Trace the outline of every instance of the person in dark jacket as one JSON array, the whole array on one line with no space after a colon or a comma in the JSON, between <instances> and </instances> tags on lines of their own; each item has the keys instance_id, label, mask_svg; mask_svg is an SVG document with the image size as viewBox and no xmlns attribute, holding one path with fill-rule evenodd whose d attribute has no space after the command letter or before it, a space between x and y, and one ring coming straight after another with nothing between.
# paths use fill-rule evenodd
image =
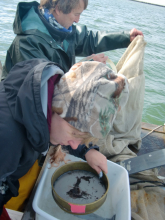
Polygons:
<instances>
[{"instance_id":1,"label":"person in dark jacket","mask_svg":"<svg viewBox=\"0 0 165 220\"><path fill-rule=\"evenodd\" d=\"M90 61L77 64L66 75L58 64L42 59L34 59L18 63L12 68L9 75L0 84L0 126L1 130L0 135L0 215L4 204L12 197L18 195L19 184L18 179L26 174L41 153L45 155L50 144L57 145L59 144L67 146L67 150L72 154L87 160L90 166L94 168L98 173L102 170L107 174L107 161L105 156L99 152L96 143L99 139L106 138L110 130L117 111L121 108L120 103L125 103L127 99L119 97L123 90L124 97L128 95L126 79L122 76L114 74L110 68L99 62L92 62ZM104 93L102 87L107 88Z\"/></svg>"},{"instance_id":2,"label":"person in dark jacket","mask_svg":"<svg viewBox=\"0 0 165 220\"><path fill-rule=\"evenodd\" d=\"M59 81L58 77L64 74L63 70L52 62L42 59L34 59L32 60L24 61L17 64L12 68L9 74L4 81L0 82L0 125L1 129L0 136L0 200L0 215L3 205L12 197L18 195L19 184L18 179L26 174L33 165L41 153L44 154L47 152L50 140L51 117L52 113L51 106L51 102L54 89L54 85ZM75 155L85 159L85 155L89 150L94 149L98 150L98 146L93 146L89 149L84 145L80 145L78 150L73 152ZM78 140L76 147L74 144L73 148L77 148L80 143ZM102 161L106 161L104 156L102 155ZM71 150L72 144L71 142L71 147L68 146ZM105 172L107 172L107 168L105 168Z\"/></svg>"},{"instance_id":3,"label":"person in dark jacket","mask_svg":"<svg viewBox=\"0 0 165 220\"><path fill-rule=\"evenodd\" d=\"M102 52L120 48L126 48L136 35L143 35L141 31L136 30L135 28L128 32L123 31L119 33L107 32L97 32L89 31L85 25L72 24L78 22L81 14L88 4L88 0L41 0L41 3L35 2L20 2L18 5L16 14L13 26L14 32L17 35L7 52L5 63L3 67L2 80L6 77L12 67L18 62L35 58L43 58L57 63L62 66L65 72L67 72L75 62L75 56L85 57L94 54L92 57L93 60L105 63L108 58Z\"/></svg>"}]
</instances>

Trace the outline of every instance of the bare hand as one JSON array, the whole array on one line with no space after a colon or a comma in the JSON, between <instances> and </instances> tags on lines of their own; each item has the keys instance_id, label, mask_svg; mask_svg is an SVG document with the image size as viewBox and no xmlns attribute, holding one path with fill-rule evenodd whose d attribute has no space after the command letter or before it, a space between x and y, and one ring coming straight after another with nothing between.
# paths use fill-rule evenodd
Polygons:
<instances>
[{"instance_id":1,"label":"bare hand","mask_svg":"<svg viewBox=\"0 0 165 220\"><path fill-rule=\"evenodd\" d=\"M130 41L132 42L137 35L139 35L143 36L143 33L140 31L134 28L130 31Z\"/></svg>"},{"instance_id":2,"label":"bare hand","mask_svg":"<svg viewBox=\"0 0 165 220\"><path fill-rule=\"evenodd\" d=\"M85 155L85 157L88 163L92 168L96 170L98 174L102 171L104 171L107 175L108 170L107 163L107 158L102 154L98 151L94 149L92 149L88 151Z\"/></svg>"},{"instance_id":3,"label":"bare hand","mask_svg":"<svg viewBox=\"0 0 165 220\"><path fill-rule=\"evenodd\" d=\"M104 53L100 53L102 54L92 54L92 56L91 56L94 61L102 62L102 63L106 64L106 60L108 59L108 56L105 56Z\"/></svg>"}]
</instances>

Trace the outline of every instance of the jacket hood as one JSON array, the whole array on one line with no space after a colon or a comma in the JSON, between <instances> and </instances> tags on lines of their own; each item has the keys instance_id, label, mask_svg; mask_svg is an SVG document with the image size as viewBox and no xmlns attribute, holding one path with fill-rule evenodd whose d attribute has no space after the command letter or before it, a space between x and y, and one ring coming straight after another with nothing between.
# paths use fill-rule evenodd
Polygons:
<instances>
[{"instance_id":1,"label":"jacket hood","mask_svg":"<svg viewBox=\"0 0 165 220\"><path fill-rule=\"evenodd\" d=\"M27 16L27 15L31 8L34 8L36 11L39 5L39 3L35 1L32 2L19 2L17 6L16 14L13 25L13 29L15 34L22 34L23 32L22 26L22 22L24 17Z\"/></svg>"},{"instance_id":2,"label":"jacket hood","mask_svg":"<svg viewBox=\"0 0 165 220\"><path fill-rule=\"evenodd\" d=\"M58 42L62 42L68 35L72 35L75 31L75 27L73 24L73 28L72 33L67 34L69 33L62 32L56 29L49 24L43 16L38 9L39 5L39 3L35 1L31 2L22 2L18 3L15 19L13 25L13 29L15 34L31 34L38 35L40 36L42 31L42 34L45 34L51 37L52 36L54 40Z\"/></svg>"},{"instance_id":3,"label":"jacket hood","mask_svg":"<svg viewBox=\"0 0 165 220\"><path fill-rule=\"evenodd\" d=\"M55 65L55 63L42 59L31 59L33 60L24 61L17 64L11 69L7 78L3 81L7 98L7 102L12 115L14 120L15 120L24 126L26 130L28 140L29 140L35 150L39 152L43 152L47 150L49 141L49 131L48 127L47 120L43 112L40 93L41 79L42 73L44 69L47 65Z\"/></svg>"}]
</instances>

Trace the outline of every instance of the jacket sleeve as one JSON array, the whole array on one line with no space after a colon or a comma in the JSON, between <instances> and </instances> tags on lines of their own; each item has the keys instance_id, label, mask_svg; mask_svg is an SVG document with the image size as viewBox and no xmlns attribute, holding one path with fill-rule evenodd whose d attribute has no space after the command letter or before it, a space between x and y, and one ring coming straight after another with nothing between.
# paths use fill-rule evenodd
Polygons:
<instances>
[{"instance_id":1,"label":"jacket sleeve","mask_svg":"<svg viewBox=\"0 0 165 220\"><path fill-rule=\"evenodd\" d=\"M24 35L26 36L21 35L20 37L18 34L14 40L9 49L7 52L5 63L3 67L2 77L2 81L5 78L11 69L16 63L27 60L37 58L43 58L47 60L49 60L48 52L46 51L49 51L49 48L46 50L41 42L41 38L40 40L36 35L36 38L35 39L30 37L30 35Z\"/></svg>"},{"instance_id":2,"label":"jacket sleeve","mask_svg":"<svg viewBox=\"0 0 165 220\"><path fill-rule=\"evenodd\" d=\"M48 60L47 50L44 47L45 39L43 44L42 42L43 42L42 38L37 37L39 36L32 37L29 35L20 36L18 35L15 39L11 46L10 52L12 56L12 59L14 63L15 64L21 61L27 60L35 58L43 58L47 60ZM13 57L14 53L17 56ZM47 46L48 48L48 45Z\"/></svg>"},{"instance_id":3,"label":"jacket sleeve","mask_svg":"<svg viewBox=\"0 0 165 220\"><path fill-rule=\"evenodd\" d=\"M82 25L76 25L76 50L76 56L88 56L94 53L98 53L111 50L122 48L126 48L130 43L130 37L129 32L124 31L122 32L112 32L104 31L102 32L98 31L95 33L92 31L88 31L87 27Z\"/></svg>"},{"instance_id":4,"label":"jacket sleeve","mask_svg":"<svg viewBox=\"0 0 165 220\"><path fill-rule=\"evenodd\" d=\"M79 145L77 149L75 150L72 149L71 146L67 145L69 146L65 146L61 147L64 148L62 149L69 152L69 154L73 155L80 158L84 160L86 160L85 157L85 155L89 150L94 149L98 151L99 151L99 147L96 145L89 144L89 147L87 147L84 145Z\"/></svg>"}]
</instances>

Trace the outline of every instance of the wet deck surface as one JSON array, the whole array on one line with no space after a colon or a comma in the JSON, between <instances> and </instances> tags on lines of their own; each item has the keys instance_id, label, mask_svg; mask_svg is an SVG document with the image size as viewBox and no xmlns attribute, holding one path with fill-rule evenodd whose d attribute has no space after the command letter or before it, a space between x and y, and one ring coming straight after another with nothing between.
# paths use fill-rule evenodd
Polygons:
<instances>
[{"instance_id":1,"label":"wet deck surface","mask_svg":"<svg viewBox=\"0 0 165 220\"><path fill-rule=\"evenodd\" d=\"M140 150L138 151L130 147L131 149L132 150L139 156L143 154L159 150L165 148L165 126L163 126L150 134L143 139L142 140L142 145ZM35 192L37 188L37 186L42 175L43 169L44 171L45 165L47 163L44 163L43 167L39 176L36 184L31 195L28 203L26 209L22 218L22 220L34 220L35 218L35 213L32 208L32 203ZM142 138L152 130L156 128L158 126L156 125L146 123L142 123L142 129L141 136ZM164 176L165 176L165 165L160 167L159 168L159 175Z\"/></svg>"},{"instance_id":2,"label":"wet deck surface","mask_svg":"<svg viewBox=\"0 0 165 220\"><path fill-rule=\"evenodd\" d=\"M138 151L137 155L141 155L149 152L154 151L165 148L165 128L163 127L161 127L161 128L155 131L148 135L149 136L144 137L149 131L147 130L142 129L141 137L145 139L142 139L142 146L140 150ZM159 133L160 131L163 133ZM163 132L164 129L164 134ZM157 132L158 130L159 132Z\"/></svg>"},{"instance_id":3,"label":"wet deck surface","mask_svg":"<svg viewBox=\"0 0 165 220\"><path fill-rule=\"evenodd\" d=\"M141 134L142 140L142 145L140 150L136 150L130 146L130 149L135 152L138 156L155 151L162 149L165 149L165 126L163 126L161 127L149 134L149 132L157 127L157 125L150 124L146 123L142 123L142 130ZM158 174L165 177L165 165L158 168L159 172ZM145 135L150 134L147 136ZM144 137L145 136L147 137Z\"/></svg>"},{"instance_id":4,"label":"wet deck surface","mask_svg":"<svg viewBox=\"0 0 165 220\"><path fill-rule=\"evenodd\" d=\"M165 149L165 126L163 126L150 134L143 139L142 140L142 146L140 150L137 153L138 156L143 154L159 150L161 149ZM165 177L165 165L160 167L159 168L159 172L158 174ZM153 125L144 123L143 122L142 127L147 128L153 129L158 126L157 125ZM143 138L146 134L150 132L150 130L142 129L141 137Z\"/></svg>"}]
</instances>

